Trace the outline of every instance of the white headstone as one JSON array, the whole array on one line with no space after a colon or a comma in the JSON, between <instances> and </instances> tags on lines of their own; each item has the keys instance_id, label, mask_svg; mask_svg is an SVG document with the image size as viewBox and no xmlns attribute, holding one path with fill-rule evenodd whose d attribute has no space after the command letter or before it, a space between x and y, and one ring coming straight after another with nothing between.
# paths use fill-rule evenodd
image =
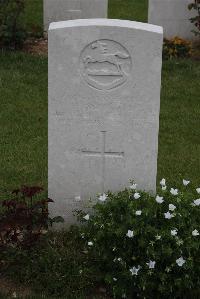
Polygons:
<instances>
[{"instance_id":1,"label":"white headstone","mask_svg":"<svg viewBox=\"0 0 200 299\"><path fill-rule=\"evenodd\" d=\"M52 22L69 20L76 19L102 18L107 18L108 2L108 0L43 0L43 6L44 14L43 12L44 20L44 30L47 31L50 23Z\"/></svg>"},{"instance_id":2,"label":"white headstone","mask_svg":"<svg viewBox=\"0 0 200 299\"><path fill-rule=\"evenodd\" d=\"M48 147L49 153L49 196L56 201L50 208L51 216L60 215L64 217L68 224L75 222L71 211L81 208L90 197L95 198L96 194L105 192L109 190L116 191L128 186L130 179L134 178L138 184L139 188L155 191L156 187L157 159L161 76L162 44L163 39L162 28L152 25L122 20L90 19L51 23L49 33L49 143Z\"/></svg>"},{"instance_id":3,"label":"white headstone","mask_svg":"<svg viewBox=\"0 0 200 299\"><path fill-rule=\"evenodd\" d=\"M195 37L191 31L195 29L195 26L188 20L191 18L196 16L195 12L188 10L188 4L192 2L192 0L149 0L149 4L148 23L163 26L164 32L164 37L168 38L172 38L176 36L186 39L194 39Z\"/></svg>"}]
</instances>

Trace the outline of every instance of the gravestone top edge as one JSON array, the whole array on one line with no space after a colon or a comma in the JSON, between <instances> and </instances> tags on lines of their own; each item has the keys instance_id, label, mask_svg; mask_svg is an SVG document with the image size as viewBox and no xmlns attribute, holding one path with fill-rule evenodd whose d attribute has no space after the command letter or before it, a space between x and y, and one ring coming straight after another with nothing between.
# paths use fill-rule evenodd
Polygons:
<instances>
[{"instance_id":1,"label":"gravestone top edge","mask_svg":"<svg viewBox=\"0 0 200 299\"><path fill-rule=\"evenodd\" d=\"M163 34L163 27L146 23L144 23L133 21L126 20L112 19L99 18L97 19L82 19L70 20L66 21L52 22L49 27L49 31L52 31L58 29L81 27L106 26L104 27L118 27L134 29L143 30L152 32L160 34Z\"/></svg>"}]
</instances>

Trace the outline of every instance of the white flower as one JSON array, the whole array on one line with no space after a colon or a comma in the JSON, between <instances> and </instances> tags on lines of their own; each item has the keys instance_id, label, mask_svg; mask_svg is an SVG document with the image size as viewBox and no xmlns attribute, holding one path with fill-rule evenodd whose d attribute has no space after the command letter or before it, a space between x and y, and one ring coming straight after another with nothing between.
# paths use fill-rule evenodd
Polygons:
<instances>
[{"instance_id":1,"label":"white flower","mask_svg":"<svg viewBox=\"0 0 200 299\"><path fill-rule=\"evenodd\" d=\"M192 235L195 236L199 236L199 233L197 229L196 229L192 231Z\"/></svg>"},{"instance_id":2,"label":"white flower","mask_svg":"<svg viewBox=\"0 0 200 299\"><path fill-rule=\"evenodd\" d=\"M157 235L155 236L156 240L160 240L161 238L161 236L159 235Z\"/></svg>"},{"instance_id":3,"label":"white flower","mask_svg":"<svg viewBox=\"0 0 200 299\"><path fill-rule=\"evenodd\" d=\"M132 190L136 190L137 186L137 184L133 183L129 188Z\"/></svg>"},{"instance_id":4,"label":"white flower","mask_svg":"<svg viewBox=\"0 0 200 299\"><path fill-rule=\"evenodd\" d=\"M183 244L183 240L179 239L178 238L179 237L176 237L177 239L176 243L179 247L180 246Z\"/></svg>"},{"instance_id":5,"label":"white flower","mask_svg":"<svg viewBox=\"0 0 200 299\"><path fill-rule=\"evenodd\" d=\"M178 195L178 189L171 188L170 193L175 196Z\"/></svg>"},{"instance_id":6,"label":"white flower","mask_svg":"<svg viewBox=\"0 0 200 299\"><path fill-rule=\"evenodd\" d=\"M157 195L155 199L157 203L159 203L160 204L164 202L163 197L161 197Z\"/></svg>"},{"instance_id":7,"label":"white flower","mask_svg":"<svg viewBox=\"0 0 200 299\"><path fill-rule=\"evenodd\" d=\"M177 231L179 230L175 229L173 230L171 230L171 234L172 236L176 236L177 235Z\"/></svg>"},{"instance_id":8,"label":"white flower","mask_svg":"<svg viewBox=\"0 0 200 299\"><path fill-rule=\"evenodd\" d=\"M100 196L99 195L99 200L103 202L105 202L108 196L104 193Z\"/></svg>"},{"instance_id":9,"label":"white flower","mask_svg":"<svg viewBox=\"0 0 200 299\"><path fill-rule=\"evenodd\" d=\"M127 237L132 238L134 236L134 232L132 230L128 230L127 234L126 235Z\"/></svg>"},{"instance_id":10,"label":"white flower","mask_svg":"<svg viewBox=\"0 0 200 299\"><path fill-rule=\"evenodd\" d=\"M191 182L188 180L183 179L183 185L186 186Z\"/></svg>"},{"instance_id":11,"label":"white flower","mask_svg":"<svg viewBox=\"0 0 200 299\"><path fill-rule=\"evenodd\" d=\"M150 241L149 244L152 246L154 246L155 241L154 243L154 241Z\"/></svg>"},{"instance_id":12,"label":"white flower","mask_svg":"<svg viewBox=\"0 0 200 299\"><path fill-rule=\"evenodd\" d=\"M184 257L181 257L177 259L176 262L178 266L182 267L185 262L187 262L182 258Z\"/></svg>"},{"instance_id":13,"label":"white flower","mask_svg":"<svg viewBox=\"0 0 200 299\"><path fill-rule=\"evenodd\" d=\"M88 244L88 246L93 246L93 242L89 241Z\"/></svg>"},{"instance_id":14,"label":"white flower","mask_svg":"<svg viewBox=\"0 0 200 299\"><path fill-rule=\"evenodd\" d=\"M149 269L154 269L155 267L156 262L155 261L151 261L150 259L149 263L145 263L148 265Z\"/></svg>"},{"instance_id":15,"label":"white flower","mask_svg":"<svg viewBox=\"0 0 200 299\"><path fill-rule=\"evenodd\" d=\"M137 210L135 213L135 215L139 216L143 213L142 212L141 210Z\"/></svg>"},{"instance_id":16,"label":"white flower","mask_svg":"<svg viewBox=\"0 0 200 299\"><path fill-rule=\"evenodd\" d=\"M82 274L83 272L82 268L80 271L79 269L79 274Z\"/></svg>"},{"instance_id":17,"label":"white flower","mask_svg":"<svg viewBox=\"0 0 200 299\"><path fill-rule=\"evenodd\" d=\"M165 218L168 219L170 219L175 216L168 211L167 213L164 213Z\"/></svg>"},{"instance_id":18,"label":"white flower","mask_svg":"<svg viewBox=\"0 0 200 299\"><path fill-rule=\"evenodd\" d=\"M134 193L133 197L134 195L134 199L139 199L140 198L140 194L136 192L137 193Z\"/></svg>"},{"instance_id":19,"label":"white flower","mask_svg":"<svg viewBox=\"0 0 200 299\"><path fill-rule=\"evenodd\" d=\"M113 281L117 281L117 278L113 277Z\"/></svg>"},{"instance_id":20,"label":"white flower","mask_svg":"<svg viewBox=\"0 0 200 299\"><path fill-rule=\"evenodd\" d=\"M129 270L131 273L131 275L138 275L138 272L141 268L139 265L137 269L135 266L129 269L131 270Z\"/></svg>"},{"instance_id":21,"label":"white flower","mask_svg":"<svg viewBox=\"0 0 200 299\"><path fill-rule=\"evenodd\" d=\"M161 187L164 192L167 188L166 184L165 186L163 186Z\"/></svg>"},{"instance_id":22,"label":"white flower","mask_svg":"<svg viewBox=\"0 0 200 299\"><path fill-rule=\"evenodd\" d=\"M171 271L170 267L166 267L165 271L168 273Z\"/></svg>"},{"instance_id":23,"label":"white flower","mask_svg":"<svg viewBox=\"0 0 200 299\"><path fill-rule=\"evenodd\" d=\"M170 211L174 211L176 208L176 206L172 204L169 204L169 209Z\"/></svg>"},{"instance_id":24,"label":"white flower","mask_svg":"<svg viewBox=\"0 0 200 299\"><path fill-rule=\"evenodd\" d=\"M200 188L197 188L196 190L199 195L200 193Z\"/></svg>"},{"instance_id":25,"label":"white flower","mask_svg":"<svg viewBox=\"0 0 200 299\"><path fill-rule=\"evenodd\" d=\"M122 262L122 258L118 257L120 258L116 258L116 256L113 260L115 263L117 261Z\"/></svg>"},{"instance_id":26,"label":"white flower","mask_svg":"<svg viewBox=\"0 0 200 299\"><path fill-rule=\"evenodd\" d=\"M195 200L194 200L193 204L194 202L194 206L199 206L200 204L200 198Z\"/></svg>"},{"instance_id":27,"label":"white flower","mask_svg":"<svg viewBox=\"0 0 200 299\"><path fill-rule=\"evenodd\" d=\"M87 216L86 214L83 218L86 220L89 220L90 216L88 213Z\"/></svg>"},{"instance_id":28,"label":"white flower","mask_svg":"<svg viewBox=\"0 0 200 299\"><path fill-rule=\"evenodd\" d=\"M160 182L161 187L162 186L166 186L166 180L163 178Z\"/></svg>"}]
</instances>

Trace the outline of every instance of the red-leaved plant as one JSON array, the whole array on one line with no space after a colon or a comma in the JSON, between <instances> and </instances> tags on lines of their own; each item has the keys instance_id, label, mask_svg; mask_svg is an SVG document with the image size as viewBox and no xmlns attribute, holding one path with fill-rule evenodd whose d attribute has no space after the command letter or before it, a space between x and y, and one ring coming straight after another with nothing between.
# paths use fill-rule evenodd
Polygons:
<instances>
[{"instance_id":1,"label":"red-leaved plant","mask_svg":"<svg viewBox=\"0 0 200 299\"><path fill-rule=\"evenodd\" d=\"M19 189L16 189L12 191L13 198L4 200L1 202L1 206L2 214L0 214L0 247L17 247L28 248L32 246L37 243L41 236L47 233L48 226L53 224L53 222L63 222L62 217L55 217L51 219L48 214L48 203L54 201L49 198L39 199L35 198L37 194L41 193L44 189L42 187L34 186L31 187L27 186L23 186Z\"/></svg>"}]
</instances>

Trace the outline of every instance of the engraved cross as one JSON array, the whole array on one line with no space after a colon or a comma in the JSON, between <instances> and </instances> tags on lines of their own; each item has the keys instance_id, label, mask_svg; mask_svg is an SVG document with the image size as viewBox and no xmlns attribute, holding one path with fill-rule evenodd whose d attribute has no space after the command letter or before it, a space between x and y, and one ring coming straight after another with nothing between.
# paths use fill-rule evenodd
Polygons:
<instances>
[{"instance_id":1,"label":"engraved cross","mask_svg":"<svg viewBox=\"0 0 200 299\"><path fill-rule=\"evenodd\" d=\"M124 152L120 152L106 151L106 131L101 131L102 135L102 140L101 145L102 143L101 150L102 151L95 151L83 150L81 151L84 155L89 156L97 157L101 158L102 162L102 176L101 189L103 194L105 191L105 173L106 157L117 158L124 158Z\"/></svg>"}]
</instances>

